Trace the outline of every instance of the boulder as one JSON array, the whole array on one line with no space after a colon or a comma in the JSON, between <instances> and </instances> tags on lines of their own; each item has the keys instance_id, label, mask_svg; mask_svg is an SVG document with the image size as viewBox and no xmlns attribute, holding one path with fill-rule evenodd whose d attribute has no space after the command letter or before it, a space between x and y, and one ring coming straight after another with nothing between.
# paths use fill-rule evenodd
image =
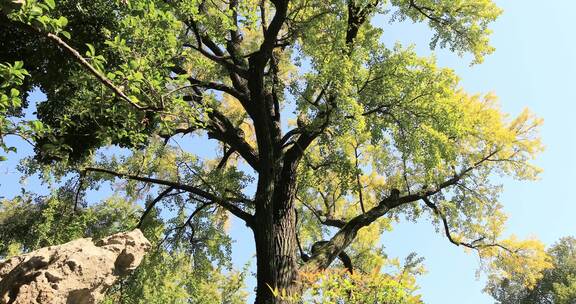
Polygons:
<instances>
[{"instance_id":1,"label":"boulder","mask_svg":"<svg viewBox=\"0 0 576 304\"><path fill-rule=\"evenodd\" d=\"M62 245L47 247L0 262L0 303L29 304L41 303L66 304L78 303L82 304L97 303L103 298L106 291L118 278L131 272L140 264L145 254L150 248L150 243L137 228L133 231L115 234L100 240L94 241L90 238L78 239Z\"/></svg>"}]
</instances>

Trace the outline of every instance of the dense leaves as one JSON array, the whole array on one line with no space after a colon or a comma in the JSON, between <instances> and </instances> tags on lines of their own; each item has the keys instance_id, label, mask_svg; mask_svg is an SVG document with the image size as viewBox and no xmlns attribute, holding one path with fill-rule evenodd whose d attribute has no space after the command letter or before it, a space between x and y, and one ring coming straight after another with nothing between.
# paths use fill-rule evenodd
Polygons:
<instances>
[{"instance_id":1,"label":"dense leaves","mask_svg":"<svg viewBox=\"0 0 576 304\"><path fill-rule=\"evenodd\" d=\"M13 64L0 62L0 144L0 148L5 152L15 152L17 148L7 146L3 139L7 135L18 135L19 131L23 131L23 128L19 128L14 122L10 120L10 117L20 116L23 100L19 89L28 73L23 67L22 61L15 61ZM5 156L0 156L0 161L5 160Z\"/></svg>"},{"instance_id":2,"label":"dense leaves","mask_svg":"<svg viewBox=\"0 0 576 304\"><path fill-rule=\"evenodd\" d=\"M525 288L521 283L521 279L515 276L511 276L498 284L488 286L487 289L494 298L501 304L543 304L547 303L562 304L574 303L576 300L576 239L573 237L563 237L548 250L548 254L552 257L554 268L547 269L544 273L543 277L537 281L534 287L530 289Z\"/></svg>"},{"instance_id":3,"label":"dense leaves","mask_svg":"<svg viewBox=\"0 0 576 304\"><path fill-rule=\"evenodd\" d=\"M417 257L415 254L410 254L402 265L396 260L387 261L383 266L388 268L388 273L384 274L380 272L380 267L374 268L371 272L351 274L343 269L336 269L327 271L320 273L306 273L302 274L302 284L309 287L299 300L309 303L390 303L416 304L423 303L420 296L416 294L417 287L415 283L415 275L422 274L423 270L421 265L422 259Z\"/></svg>"},{"instance_id":4,"label":"dense leaves","mask_svg":"<svg viewBox=\"0 0 576 304\"><path fill-rule=\"evenodd\" d=\"M116 194L130 202L144 201L140 226L150 217L158 221L151 233L160 248L133 278L126 279L128 293L114 295L119 302L154 297L170 302L197 296L200 278L228 286L241 284L242 273L225 280L219 271L230 269L230 216L236 216L255 232L257 251L257 303L270 303L294 298L300 274L315 274L306 284L316 301L415 301L413 275L407 280L379 271L389 263L378 237L401 219L433 221L450 243L477 251L492 284L513 276L523 286L533 287L542 277L541 271L552 266L539 241L502 238L506 217L499 202L500 185L494 182L494 175L506 175L523 180L535 180L540 170L529 162L543 149L537 134L541 121L527 110L512 118L502 112L494 95L471 95L463 91L453 70L436 66L434 58L420 58L411 46L387 46L380 41L383 30L369 21L374 17L400 21L426 22L434 34L430 47L446 47L460 55L472 54L472 63L480 63L491 51L488 25L501 13L491 0L329 1L290 0L172 1L63 1L57 4L52 1L32 1L1 13L1 39L11 43L0 52L0 62L24 64L3 65L3 117L26 107L17 94L38 86L48 98L36 105L38 122L23 122L36 155L23 164L24 171L68 180L75 201L88 215L94 206L86 207L87 195L107 181L116 184ZM90 229L95 217L70 219L50 211L51 201L63 194L57 193L40 203L11 203L8 214L36 210L51 224L37 231L60 231L58 227L79 226L73 236L114 228L115 218ZM240 302L239 288L212 287L212 292ZM46 242L43 235L18 240L26 251ZM206 157L199 145L215 141L218 151ZM348 277L322 270L343 266L355 272ZM192 264L196 269L174 273L173 269ZM13 227L38 225L24 219ZM156 282L164 287L153 290L144 281ZM328 284L342 285L340 289L326 291ZM134 222L118 219L124 226Z\"/></svg>"},{"instance_id":5,"label":"dense leaves","mask_svg":"<svg viewBox=\"0 0 576 304\"><path fill-rule=\"evenodd\" d=\"M218 249L202 250L203 244L196 244L197 249L186 245L162 249L164 223L158 217L158 212L154 213L142 224L141 229L156 249L147 257L133 275L120 281L110 291L104 303L244 303L247 295L243 289L246 271L234 271L230 269L229 255L221 255ZM26 193L11 200L3 200L0 206L0 257L6 257L48 246L60 244L82 237L100 238L115 233L132 229L137 225L142 209L118 196L114 196L102 202L86 208L79 207L73 211L74 194L63 187L50 196L36 196ZM215 267L210 252L219 254L220 266ZM208 247L213 246L217 248L222 241L214 238Z\"/></svg>"}]
</instances>

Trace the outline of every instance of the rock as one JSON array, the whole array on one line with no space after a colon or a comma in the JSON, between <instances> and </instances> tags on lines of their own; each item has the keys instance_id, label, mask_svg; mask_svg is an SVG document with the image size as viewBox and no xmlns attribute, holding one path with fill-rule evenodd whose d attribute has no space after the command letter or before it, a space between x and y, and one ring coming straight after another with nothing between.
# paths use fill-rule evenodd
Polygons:
<instances>
[{"instance_id":1,"label":"rock","mask_svg":"<svg viewBox=\"0 0 576 304\"><path fill-rule=\"evenodd\" d=\"M0 262L0 303L29 304L43 303L58 304L70 304L74 303L87 304L96 303L104 297L105 292L120 276L130 273L140 264L145 254L150 248L150 244L141 231L137 229L130 232L116 234L94 242L89 238L75 240L65 244L47 247Z\"/></svg>"}]
</instances>

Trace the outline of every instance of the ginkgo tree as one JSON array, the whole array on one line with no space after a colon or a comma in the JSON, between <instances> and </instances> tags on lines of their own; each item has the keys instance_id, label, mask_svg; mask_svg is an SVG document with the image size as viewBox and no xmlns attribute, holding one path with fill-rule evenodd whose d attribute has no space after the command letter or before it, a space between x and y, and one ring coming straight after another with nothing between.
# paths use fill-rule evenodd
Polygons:
<instances>
[{"instance_id":1,"label":"ginkgo tree","mask_svg":"<svg viewBox=\"0 0 576 304\"><path fill-rule=\"evenodd\" d=\"M174 227L165 232L166 237L188 235L192 243L195 239L195 217L208 207L217 211L210 218L219 225L233 215L252 230L256 249L256 303L285 303L300 293L306 280L340 262L349 272L371 273L381 265L377 236L403 216L415 220L431 218L450 243L477 252L491 280L514 276L530 287L550 264L541 244L535 240L501 239L506 218L498 199L500 187L493 177L505 175L524 180L536 179L539 169L529 163L542 148L537 132L541 121L526 110L515 118L502 113L494 95L470 95L463 91L453 70L437 66L433 58L419 57L411 47L386 45L380 40L385 31L370 22L388 15L393 22L425 22L434 33L430 46L448 49L460 55L471 54L476 65L494 50L489 44L489 26L502 12L491 0L269 0L225 0L103 1L89 12L85 1L10 1L2 7L3 39L28 36L27 43L15 43L3 50L2 67L24 66L31 74L25 84L42 88L48 99L36 105L38 120L16 133L34 143L36 156L28 164L35 169L47 164L62 175L78 173L76 204L81 203L87 189L117 178L129 181L124 186L128 193L157 192L157 197L147 202L142 219L162 203L181 197L176 218ZM199 157L195 146L182 144L188 139L217 143L220 151L211 158ZM113 149L101 155L98 151L113 146L128 148L131 153L114 155ZM30 58L16 58L28 53Z\"/></svg>"}]
</instances>

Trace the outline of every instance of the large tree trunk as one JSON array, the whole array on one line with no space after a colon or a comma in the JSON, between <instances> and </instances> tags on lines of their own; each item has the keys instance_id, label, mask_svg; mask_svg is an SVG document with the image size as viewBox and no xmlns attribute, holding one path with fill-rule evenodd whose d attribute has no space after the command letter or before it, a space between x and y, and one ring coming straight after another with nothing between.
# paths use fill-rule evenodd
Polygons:
<instances>
[{"instance_id":1,"label":"large tree trunk","mask_svg":"<svg viewBox=\"0 0 576 304\"><path fill-rule=\"evenodd\" d=\"M293 202L295 191L295 172L292 168L283 168L280 175L275 180L273 190L260 197L265 200L257 201L256 214L256 223L253 229L255 237L257 260L257 279L256 304L283 303L282 299L274 297L272 290L285 291L287 295L291 295L295 289L296 284L298 263L296 232L296 213Z\"/></svg>"},{"instance_id":2,"label":"large tree trunk","mask_svg":"<svg viewBox=\"0 0 576 304\"><path fill-rule=\"evenodd\" d=\"M296 283L297 271L296 237L294 227L295 220L293 207L292 210L287 210L281 218L270 226L265 229L262 222L257 221L258 229L255 230L255 235L257 259L257 277L256 304L261 304L282 303L281 299L275 298L272 292L273 289L280 291L285 290L287 294L292 294Z\"/></svg>"}]
</instances>

